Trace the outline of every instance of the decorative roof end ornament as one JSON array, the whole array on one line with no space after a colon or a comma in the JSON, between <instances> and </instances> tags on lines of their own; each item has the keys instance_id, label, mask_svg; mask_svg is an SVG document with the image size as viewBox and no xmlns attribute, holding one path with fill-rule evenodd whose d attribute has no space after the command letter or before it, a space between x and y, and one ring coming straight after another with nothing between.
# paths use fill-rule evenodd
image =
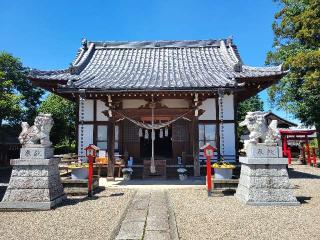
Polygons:
<instances>
[{"instance_id":1,"label":"decorative roof end ornament","mask_svg":"<svg viewBox=\"0 0 320 240\"><path fill-rule=\"evenodd\" d=\"M234 64L233 68L235 72L242 72L242 64L239 60L236 64Z\"/></svg>"},{"instance_id":2,"label":"decorative roof end ornament","mask_svg":"<svg viewBox=\"0 0 320 240\"><path fill-rule=\"evenodd\" d=\"M233 36L229 36L226 41L227 45L229 46L233 44Z\"/></svg>"},{"instance_id":3,"label":"decorative roof end ornament","mask_svg":"<svg viewBox=\"0 0 320 240\"><path fill-rule=\"evenodd\" d=\"M69 81L68 79L66 86L67 84L67 87L71 88L75 88L75 86L74 81L70 79Z\"/></svg>"},{"instance_id":4,"label":"decorative roof end ornament","mask_svg":"<svg viewBox=\"0 0 320 240\"><path fill-rule=\"evenodd\" d=\"M87 43L88 43L86 38L83 38L81 42L82 46L83 49L86 50L87 50L88 46L87 48Z\"/></svg>"}]
</instances>

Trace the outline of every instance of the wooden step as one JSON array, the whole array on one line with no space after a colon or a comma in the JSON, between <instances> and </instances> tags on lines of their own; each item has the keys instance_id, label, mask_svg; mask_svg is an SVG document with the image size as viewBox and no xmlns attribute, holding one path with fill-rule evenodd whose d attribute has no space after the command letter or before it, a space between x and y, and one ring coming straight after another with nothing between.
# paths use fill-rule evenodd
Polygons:
<instances>
[{"instance_id":1,"label":"wooden step","mask_svg":"<svg viewBox=\"0 0 320 240\"><path fill-rule=\"evenodd\" d=\"M166 179L166 160L155 160L155 163L156 173L152 173L150 172L151 160L144 160L143 178L146 179Z\"/></svg>"}]
</instances>

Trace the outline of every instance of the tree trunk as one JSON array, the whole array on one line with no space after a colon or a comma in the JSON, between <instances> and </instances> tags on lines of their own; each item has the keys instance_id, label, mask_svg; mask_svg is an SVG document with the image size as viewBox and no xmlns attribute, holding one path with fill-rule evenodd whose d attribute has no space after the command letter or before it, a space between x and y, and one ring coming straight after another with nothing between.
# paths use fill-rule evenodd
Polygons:
<instances>
[{"instance_id":1,"label":"tree trunk","mask_svg":"<svg viewBox=\"0 0 320 240\"><path fill-rule=\"evenodd\" d=\"M316 129L317 143L318 151L318 155L320 155L320 124L315 124Z\"/></svg>"}]
</instances>

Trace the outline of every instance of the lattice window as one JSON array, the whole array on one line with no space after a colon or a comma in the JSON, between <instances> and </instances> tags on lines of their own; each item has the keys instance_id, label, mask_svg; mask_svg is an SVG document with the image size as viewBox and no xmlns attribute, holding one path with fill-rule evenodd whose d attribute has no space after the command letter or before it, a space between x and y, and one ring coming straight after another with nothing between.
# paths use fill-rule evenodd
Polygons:
<instances>
[{"instance_id":1,"label":"lattice window","mask_svg":"<svg viewBox=\"0 0 320 240\"><path fill-rule=\"evenodd\" d=\"M188 123L184 120L179 120L172 124L172 141L179 142L188 142L189 138L189 134Z\"/></svg>"},{"instance_id":2,"label":"lattice window","mask_svg":"<svg viewBox=\"0 0 320 240\"><path fill-rule=\"evenodd\" d=\"M124 141L127 142L139 142L140 140L138 133L139 129L140 128L131 122L127 120L124 120Z\"/></svg>"}]
</instances>

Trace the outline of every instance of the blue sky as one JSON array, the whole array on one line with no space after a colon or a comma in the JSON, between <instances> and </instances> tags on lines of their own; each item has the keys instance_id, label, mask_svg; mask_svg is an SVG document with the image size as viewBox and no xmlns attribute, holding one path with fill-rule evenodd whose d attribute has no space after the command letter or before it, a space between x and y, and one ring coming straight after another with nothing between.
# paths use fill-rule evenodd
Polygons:
<instances>
[{"instance_id":1,"label":"blue sky","mask_svg":"<svg viewBox=\"0 0 320 240\"><path fill-rule=\"evenodd\" d=\"M0 51L4 50L20 58L26 66L43 70L65 68L69 66L83 37L89 40L175 40L198 39L217 39L232 36L240 51L243 60L247 65L263 66L267 51L272 48L273 33L271 27L275 12L280 7L271 0L169 0L93 0L87 1L77 0L50 0L15 0L10 1L0 0ZM267 100L267 95L265 91L260 94L265 103L265 111L271 108ZM283 111L272 110L286 119L294 120Z\"/></svg>"}]
</instances>

